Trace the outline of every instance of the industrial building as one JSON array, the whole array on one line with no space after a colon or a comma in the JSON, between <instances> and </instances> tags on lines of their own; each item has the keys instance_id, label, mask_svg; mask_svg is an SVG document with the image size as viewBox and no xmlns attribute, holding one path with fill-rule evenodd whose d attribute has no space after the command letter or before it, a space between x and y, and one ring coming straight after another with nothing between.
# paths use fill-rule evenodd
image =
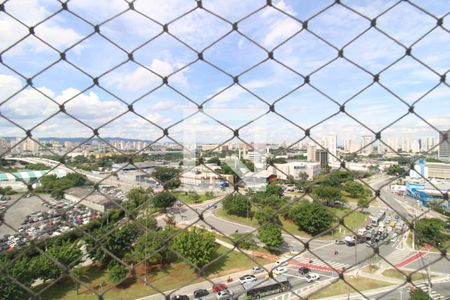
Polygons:
<instances>
[{"instance_id":1,"label":"industrial building","mask_svg":"<svg viewBox=\"0 0 450 300\"><path fill-rule=\"evenodd\" d=\"M90 187L77 187L66 190L64 194L64 198L71 201L75 204L82 205L88 208L104 213L106 210L120 207L116 204L121 203L122 199L118 198L114 194L107 191L101 192L95 191ZM105 193L108 197L104 196Z\"/></svg>"}]
</instances>

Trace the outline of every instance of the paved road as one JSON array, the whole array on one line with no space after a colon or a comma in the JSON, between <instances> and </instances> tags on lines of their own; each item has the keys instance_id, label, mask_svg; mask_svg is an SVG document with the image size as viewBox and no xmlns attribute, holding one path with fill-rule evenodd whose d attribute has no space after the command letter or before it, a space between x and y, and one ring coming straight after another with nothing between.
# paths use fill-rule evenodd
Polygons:
<instances>
[{"instance_id":1,"label":"paved road","mask_svg":"<svg viewBox=\"0 0 450 300\"><path fill-rule=\"evenodd\" d=\"M315 283L308 283L303 276L299 275L297 267L291 266L287 266L287 272L274 277L278 280L283 280L287 278L291 284L292 288L291 290L298 290L313 284ZM201 299L206 300L216 300L216 294L211 291L211 283L207 281L202 282L183 287L173 293L172 295L186 295L193 299L193 292L198 289L206 289L209 291L209 295ZM235 279L230 283L226 283L228 287L239 299L243 299L245 296L245 291L243 287L239 282L237 278L246 274L251 274L250 270L230 275ZM315 282L320 282L332 278L332 274L325 272L317 271L314 272L320 275L320 279ZM256 275L262 286L267 279L268 278L266 273L261 273ZM158 300L162 298L161 295L154 295L141 298L139 300ZM272 269L276 266L273 264L264 266L268 269ZM225 283L225 278L220 279L222 280L215 279L214 282L220 282ZM271 299L268 297L264 299Z\"/></svg>"}]
</instances>

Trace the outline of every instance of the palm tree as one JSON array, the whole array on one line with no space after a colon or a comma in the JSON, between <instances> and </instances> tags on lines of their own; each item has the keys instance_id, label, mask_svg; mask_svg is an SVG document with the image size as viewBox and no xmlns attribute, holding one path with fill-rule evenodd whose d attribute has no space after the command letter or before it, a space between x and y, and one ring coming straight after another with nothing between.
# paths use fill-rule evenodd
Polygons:
<instances>
[{"instance_id":1,"label":"palm tree","mask_svg":"<svg viewBox=\"0 0 450 300\"><path fill-rule=\"evenodd\" d=\"M79 279L79 280L88 279L87 272L86 268L77 266L78 267L74 267L72 270L73 275ZM74 280L76 285L77 295L79 295L79 282L76 280Z\"/></svg>"}]
</instances>

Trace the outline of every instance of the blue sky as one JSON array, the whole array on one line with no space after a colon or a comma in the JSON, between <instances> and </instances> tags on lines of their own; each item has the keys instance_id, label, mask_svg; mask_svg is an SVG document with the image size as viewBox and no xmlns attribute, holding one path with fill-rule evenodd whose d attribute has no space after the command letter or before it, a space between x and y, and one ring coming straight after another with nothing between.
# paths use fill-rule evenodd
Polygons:
<instances>
[{"instance_id":1,"label":"blue sky","mask_svg":"<svg viewBox=\"0 0 450 300\"><path fill-rule=\"evenodd\" d=\"M214 14L196 8L196 2L187 0L133 1L136 11L128 10L128 2L121 0L72 0L67 3L69 10L55 14L61 7L61 2L46 0L3 0L7 14L0 11L0 52L4 65L0 63L0 113L0 136L24 136L23 130L17 128L11 121L33 132L35 136L88 137L92 131L83 124L100 129L100 135L152 139L162 136L161 128L172 126L168 132L176 139L182 138L184 129L195 130L201 142L220 142L232 137L232 131L200 114L185 120L202 103L207 114L235 129L265 114L271 104L275 104L275 110L287 120L273 113L240 130L242 138L251 140L255 132L266 131L267 141L291 143L303 137L302 128L310 128L314 138L336 133L340 142L350 137L359 142L359 136L371 133L351 118L341 113L321 123L324 119L337 113L340 105L345 104L347 112L374 131L379 131L408 112L408 104L414 104L416 112L439 130L450 129L450 21L448 1L370 1L342 0L343 5L333 5L333 1L273 0L274 7L263 7L267 1L251 0L203 1L203 6ZM397 136L421 137L438 134L429 126L411 113L382 132L382 137ZM57 112L60 103L65 103L66 111L83 123ZM370 19L377 18L377 28L391 36L395 41L370 26ZM66 53L67 62L60 60L60 54L46 44ZM410 46L414 57L427 65L403 54ZM370 86L374 74L380 73L379 83ZM129 103L134 105L137 114L126 113ZM231 32L231 23L238 22L239 32ZM175 38L161 31L165 23ZM33 26L37 38L29 34L26 26ZM32 78L34 89L26 85L26 78ZM439 17L444 17L442 27L435 25ZM343 49L346 59L338 57L338 49ZM206 62L199 60L196 52L202 52ZM100 34L93 34L95 25L100 25ZM268 52L273 52L275 60L267 60ZM233 83L232 76L239 76L239 85ZM99 86L93 86L93 78L99 77ZM128 61L128 53L132 53L136 62ZM310 31L301 30L306 20ZM164 85L161 78L167 76L169 85ZM310 77L310 84L304 84L305 75ZM440 77L445 74L446 82L440 82ZM413 5L422 6L426 14ZM393 91L393 95L381 86Z\"/></svg>"}]
</instances>

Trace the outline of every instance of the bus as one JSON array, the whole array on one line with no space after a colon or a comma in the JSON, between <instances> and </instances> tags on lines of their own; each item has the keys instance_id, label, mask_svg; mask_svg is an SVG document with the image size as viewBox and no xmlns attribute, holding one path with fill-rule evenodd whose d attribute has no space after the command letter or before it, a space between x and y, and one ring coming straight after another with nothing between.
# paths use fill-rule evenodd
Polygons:
<instances>
[{"instance_id":1,"label":"bus","mask_svg":"<svg viewBox=\"0 0 450 300\"><path fill-rule=\"evenodd\" d=\"M282 279L280 278L276 280L270 279L264 282L255 282L249 283L244 285L244 289L246 289L246 297L243 299L250 300L257 299L275 294L285 292L291 288L291 284L286 277Z\"/></svg>"}]
</instances>

